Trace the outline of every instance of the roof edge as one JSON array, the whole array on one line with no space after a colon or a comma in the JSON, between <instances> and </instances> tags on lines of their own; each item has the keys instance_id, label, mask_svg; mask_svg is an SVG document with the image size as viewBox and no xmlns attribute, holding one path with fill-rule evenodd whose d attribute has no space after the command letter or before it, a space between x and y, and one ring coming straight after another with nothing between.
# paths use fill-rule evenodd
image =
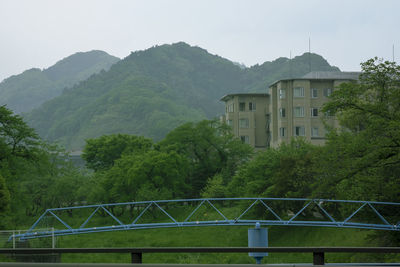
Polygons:
<instances>
[{"instance_id":1,"label":"roof edge","mask_svg":"<svg viewBox=\"0 0 400 267\"><path fill-rule=\"evenodd\" d=\"M267 93L233 93L231 94L227 94L223 96L220 100L220 101L224 101L225 102L231 98L235 96L263 96L268 97L271 95Z\"/></svg>"}]
</instances>

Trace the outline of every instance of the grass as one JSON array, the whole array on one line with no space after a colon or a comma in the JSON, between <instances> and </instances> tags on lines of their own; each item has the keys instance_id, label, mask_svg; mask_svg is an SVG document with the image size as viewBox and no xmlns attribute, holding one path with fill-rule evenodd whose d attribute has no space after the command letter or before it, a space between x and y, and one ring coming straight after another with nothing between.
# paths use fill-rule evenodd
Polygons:
<instances>
[{"instance_id":1,"label":"grass","mask_svg":"<svg viewBox=\"0 0 400 267\"><path fill-rule=\"evenodd\" d=\"M58 237L57 247L208 247L247 247L247 231L248 227L230 226L228 227L197 227L141 230L121 231ZM372 231L352 229L343 229L316 227L279 227L275 226L269 228L269 246L279 247L298 246L374 246L368 242L368 234ZM150 263L254 263L254 259L250 258L246 253L224 253L202 254L198 253L186 254L155 253L155 254L143 254L143 262ZM126 263L130 262L130 254L64 254L61 262L99 262ZM268 257L264 258L263 263L312 263L312 253L270 253ZM326 262L357 262L382 261L377 255L344 253L327 253Z\"/></svg>"}]
</instances>

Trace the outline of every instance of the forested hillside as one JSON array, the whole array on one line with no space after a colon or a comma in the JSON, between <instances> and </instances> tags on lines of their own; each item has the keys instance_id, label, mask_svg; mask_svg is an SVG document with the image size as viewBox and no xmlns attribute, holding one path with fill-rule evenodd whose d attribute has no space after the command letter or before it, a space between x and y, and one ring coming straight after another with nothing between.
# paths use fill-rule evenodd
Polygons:
<instances>
[{"instance_id":1,"label":"forested hillside","mask_svg":"<svg viewBox=\"0 0 400 267\"><path fill-rule=\"evenodd\" d=\"M247 69L246 70L246 78L245 91L250 92L265 92L265 90L271 83L284 78L294 78L303 76L311 70L314 71L341 71L336 67L330 66L328 62L320 55L306 53L301 56L296 57L291 60L284 57L279 58L271 62L266 62L261 65L255 65Z\"/></svg>"},{"instance_id":2,"label":"forested hillside","mask_svg":"<svg viewBox=\"0 0 400 267\"><path fill-rule=\"evenodd\" d=\"M223 112L223 105L219 100L224 94L242 92L265 92L269 84L278 79L294 76L301 76L309 72L309 63L311 59L312 70L339 70L335 67L331 67L320 55L306 54L292 59L282 58L249 68L242 68L228 60L209 53L204 49L181 42L171 45L156 46L144 51L133 52L129 56L112 66L109 71L97 74L70 89L64 91L62 95L49 101L26 116L30 125L36 129L43 138L52 141L58 141L71 150L82 149L85 139L113 133L126 133L147 136L157 141L162 139L169 131L186 122L216 117Z\"/></svg>"},{"instance_id":3,"label":"forested hillside","mask_svg":"<svg viewBox=\"0 0 400 267\"><path fill-rule=\"evenodd\" d=\"M34 108L39 106L46 101L55 97L61 94L63 89L74 85L81 81L85 80L92 75L103 70L108 70L112 64L116 63L119 59L102 51L92 51L84 52L74 54L59 61L54 65L46 69L42 70L35 68L26 71L18 75L12 76L0 83L0 105L6 104L8 108L12 109L15 113L29 112Z\"/></svg>"}]
</instances>

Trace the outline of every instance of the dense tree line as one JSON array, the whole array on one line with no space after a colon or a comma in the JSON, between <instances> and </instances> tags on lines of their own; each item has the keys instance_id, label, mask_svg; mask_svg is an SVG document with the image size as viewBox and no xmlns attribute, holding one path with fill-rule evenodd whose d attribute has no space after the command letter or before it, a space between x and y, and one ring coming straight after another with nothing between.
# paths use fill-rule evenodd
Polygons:
<instances>
[{"instance_id":1,"label":"dense tree line","mask_svg":"<svg viewBox=\"0 0 400 267\"><path fill-rule=\"evenodd\" d=\"M55 206L71 205L79 199L80 183L85 180L85 176L80 170L73 166L67 160L67 156L64 151L54 145L50 145L42 142L34 130L27 125L20 116L15 114L4 106L0 106L0 227L14 227L25 223L26 216L36 216L45 209Z\"/></svg>"},{"instance_id":2,"label":"dense tree line","mask_svg":"<svg viewBox=\"0 0 400 267\"><path fill-rule=\"evenodd\" d=\"M150 139L122 134L106 136L88 140L83 155L87 162L87 166L94 170L93 181L97 185L92 191L93 201L100 202L113 202L143 200L200 197L208 181L212 180L214 176L222 176L225 186L239 166L250 158L254 149L235 138L230 132L229 127L216 121L209 121L205 120L198 123L187 123L180 126L169 133L165 139L158 143L153 144Z\"/></svg>"}]
</instances>

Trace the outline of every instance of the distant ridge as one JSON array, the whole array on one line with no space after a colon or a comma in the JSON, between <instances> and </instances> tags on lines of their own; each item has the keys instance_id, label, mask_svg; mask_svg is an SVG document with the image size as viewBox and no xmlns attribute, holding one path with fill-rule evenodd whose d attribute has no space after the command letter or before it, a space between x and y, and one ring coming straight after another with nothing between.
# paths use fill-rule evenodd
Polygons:
<instances>
[{"instance_id":1,"label":"distant ridge","mask_svg":"<svg viewBox=\"0 0 400 267\"><path fill-rule=\"evenodd\" d=\"M92 75L103 70L108 70L111 65L119 61L119 58L110 55L105 52L97 50L76 53L59 61L54 65L42 71L37 68L30 69L18 75L11 76L0 83L0 105L6 105L16 113L29 112L34 108L39 106L46 101L55 97L61 94L63 89L74 85L81 81L85 80Z\"/></svg>"},{"instance_id":2,"label":"distant ridge","mask_svg":"<svg viewBox=\"0 0 400 267\"><path fill-rule=\"evenodd\" d=\"M176 44L156 46L146 50L134 52L122 60L111 66L109 70L94 75L74 86L26 115L28 122L46 139L59 142L71 150L78 150L82 148L87 138L94 138L105 134L122 133L141 135L152 138L156 141L161 139L170 131L183 123L213 118L224 112L224 108L219 99L225 94L247 92L266 92L268 85L275 80L285 78L291 75L302 76L309 72L309 61L311 57L313 69L321 71L339 71L337 67L330 66L328 62L320 56L315 54L298 56L291 60L283 58L246 68L219 56L210 54L205 49L191 46L183 42L175 43Z\"/></svg>"}]
</instances>

